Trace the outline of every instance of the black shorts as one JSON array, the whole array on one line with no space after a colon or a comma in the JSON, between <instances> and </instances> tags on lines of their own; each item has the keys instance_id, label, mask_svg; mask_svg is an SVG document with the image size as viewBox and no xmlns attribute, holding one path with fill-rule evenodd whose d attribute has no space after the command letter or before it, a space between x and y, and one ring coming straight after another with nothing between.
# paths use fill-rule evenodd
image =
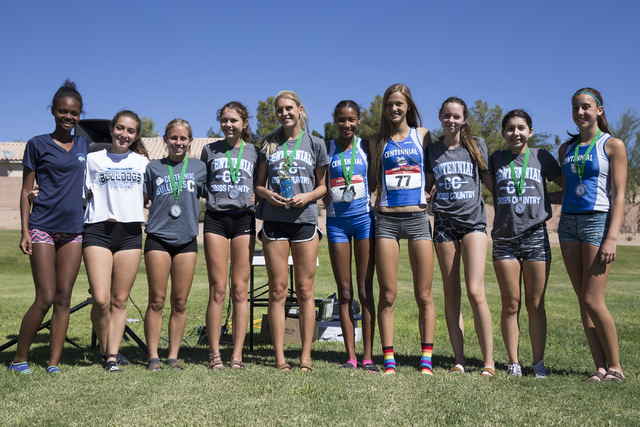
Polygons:
<instances>
[{"instance_id":1,"label":"black shorts","mask_svg":"<svg viewBox=\"0 0 640 427\"><path fill-rule=\"evenodd\" d=\"M433 239L435 243L444 243L454 241L460 241L468 234L477 232L486 234L486 227L482 226L467 228L463 228L456 225L447 217L438 212L434 212L434 228Z\"/></svg>"},{"instance_id":2,"label":"black shorts","mask_svg":"<svg viewBox=\"0 0 640 427\"><path fill-rule=\"evenodd\" d=\"M228 239L232 239L239 236L246 235L256 235L256 225L254 213L249 211L233 213L225 212L215 212L208 209L205 214L203 232L220 235Z\"/></svg>"},{"instance_id":3,"label":"black shorts","mask_svg":"<svg viewBox=\"0 0 640 427\"><path fill-rule=\"evenodd\" d=\"M94 246L102 247L108 249L113 253L125 250L142 249L142 223L124 223L108 221L86 224L84 225L83 248Z\"/></svg>"},{"instance_id":4,"label":"black shorts","mask_svg":"<svg viewBox=\"0 0 640 427\"><path fill-rule=\"evenodd\" d=\"M194 238L191 242L178 246L174 246L165 242L158 237L151 234L147 234L144 247L144 252L145 254L150 251L161 251L169 253L172 257L178 254L187 253L198 252L197 238Z\"/></svg>"},{"instance_id":5,"label":"black shorts","mask_svg":"<svg viewBox=\"0 0 640 427\"><path fill-rule=\"evenodd\" d=\"M302 223L293 223L270 221L264 221L263 227L258 236L262 241L263 237L273 241L286 240L294 243L311 241L315 237L316 233L319 233L319 240L322 240L323 235L319 228L314 224Z\"/></svg>"}]
</instances>

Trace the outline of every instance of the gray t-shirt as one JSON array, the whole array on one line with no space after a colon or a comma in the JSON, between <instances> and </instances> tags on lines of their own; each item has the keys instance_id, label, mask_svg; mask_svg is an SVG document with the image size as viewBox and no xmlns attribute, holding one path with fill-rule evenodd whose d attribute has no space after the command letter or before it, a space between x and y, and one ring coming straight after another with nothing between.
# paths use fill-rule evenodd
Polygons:
<instances>
[{"instance_id":1,"label":"gray t-shirt","mask_svg":"<svg viewBox=\"0 0 640 427\"><path fill-rule=\"evenodd\" d=\"M220 140L209 144L204 147L200 158L207 166L207 185L208 195L206 203L207 209L217 212L222 212L243 209L254 210L251 200L254 190L255 173L257 168L258 156L258 147L248 142L244 147L236 184L232 182L224 140ZM238 158L240 146L238 145L230 150L230 154L234 168ZM236 187L241 195L236 199L229 198L229 190Z\"/></svg>"},{"instance_id":2,"label":"gray t-shirt","mask_svg":"<svg viewBox=\"0 0 640 427\"><path fill-rule=\"evenodd\" d=\"M173 218L170 214L170 210L175 202L166 158L150 162L147 166L144 177L144 193L151 198L152 203L149 212L149 216L146 227L146 233L154 235L172 246L179 246L190 242L199 234L198 219L200 212L200 197L206 197L206 167L204 163L196 159L189 159L185 173L181 190L178 199L178 204L181 208L181 215L177 218ZM175 185L179 185L180 176L184 162L172 165Z\"/></svg>"},{"instance_id":3,"label":"gray t-shirt","mask_svg":"<svg viewBox=\"0 0 640 427\"><path fill-rule=\"evenodd\" d=\"M433 174L435 178L436 194L433 200L432 210L444 216L457 226L461 228L481 228L486 227L486 215L484 202L481 193L481 183L478 171L478 167L472 160L470 153L462 143L457 148L449 149L440 138L437 142L427 145L428 159L426 166L426 173ZM479 151L488 164L488 155L485 142L482 138L474 137L476 141Z\"/></svg>"},{"instance_id":4,"label":"gray t-shirt","mask_svg":"<svg viewBox=\"0 0 640 427\"><path fill-rule=\"evenodd\" d=\"M553 181L562 173L557 161L550 152L542 148L529 148L530 151L521 201L527 206L522 216L515 213L515 207L519 200L512 177L509 158L507 150L496 151L490 156L489 165L493 181L493 197L495 213L492 235L493 240L508 240L518 237L531 228L538 225L551 218L552 212L544 178L548 181ZM522 153L514 157L514 165L515 173L519 186L525 154Z\"/></svg>"},{"instance_id":5,"label":"gray t-shirt","mask_svg":"<svg viewBox=\"0 0 640 427\"><path fill-rule=\"evenodd\" d=\"M316 188L315 169L327 165L329 161L327 157L326 146L322 139L310 135L305 132L293 160L289 173L292 179L292 185L293 195L310 192ZM265 221L273 221L293 223L304 223L317 225L318 209L315 201L309 203L301 208L292 208L277 207L262 199L256 213L256 217ZM278 134L276 151L268 159L262 149L259 153L259 164L268 160L268 189L280 194L279 172L284 161L283 155L282 137ZM286 145L290 156L295 144L296 140L289 140Z\"/></svg>"}]
</instances>

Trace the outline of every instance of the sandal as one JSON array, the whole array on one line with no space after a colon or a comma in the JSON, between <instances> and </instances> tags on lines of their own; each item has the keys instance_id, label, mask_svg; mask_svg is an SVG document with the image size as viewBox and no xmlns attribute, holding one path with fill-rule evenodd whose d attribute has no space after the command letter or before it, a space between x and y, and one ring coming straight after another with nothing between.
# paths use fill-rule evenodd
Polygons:
<instances>
[{"instance_id":1,"label":"sandal","mask_svg":"<svg viewBox=\"0 0 640 427\"><path fill-rule=\"evenodd\" d=\"M277 367L276 368L281 371L287 372L291 372L291 366L287 363L282 363L284 364L277 365Z\"/></svg>"},{"instance_id":2,"label":"sandal","mask_svg":"<svg viewBox=\"0 0 640 427\"><path fill-rule=\"evenodd\" d=\"M466 372L464 366L460 364L456 364L454 367L450 368L449 373L457 373L461 374Z\"/></svg>"},{"instance_id":3,"label":"sandal","mask_svg":"<svg viewBox=\"0 0 640 427\"><path fill-rule=\"evenodd\" d=\"M312 372L313 370L310 364L305 363L301 363L300 366L300 371L305 372Z\"/></svg>"},{"instance_id":4,"label":"sandal","mask_svg":"<svg viewBox=\"0 0 640 427\"><path fill-rule=\"evenodd\" d=\"M221 359L221 353L217 353L213 354L209 354L209 362L208 369L213 370L223 369L225 368L224 364Z\"/></svg>"},{"instance_id":5,"label":"sandal","mask_svg":"<svg viewBox=\"0 0 640 427\"><path fill-rule=\"evenodd\" d=\"M609 369L606 373L604 379L603 377L602 382L607 382L614 381L621 382L625 380L625 378L622 372L617 371ZM608 379L607 376L611 376Z\"/></svg>"},{"instance_id":6,"label":"sandal","mask_svg":"<svg viewBox=\"0 0 640 427\"><path fill-rule=\"evenodd\" d=\"M246 367L243 363L242 361L236 360L232 360L230 363L230 368L233 369L238 370L242 370L246 369Z\"/></svg>"},{"instance_id":7,"label":"sandal","mask_svg":"<svg viewBox=\"0 0 640 427\"><path fill-rule=\"evenodd\" d=\"M490 377L488 378L494 377L496 376L496 372L493 367L485 366L482 371L481 374L481 376Z\"/></svg>"},{"instance_id":8,"label":"sandal","mask_svg":"<svg viewBox=\"0 0 640 427\"><path fill-rule=\"evenodd\" d=\"M606 374L599 371L595 371L587 376L588 377L583 378L583 381L590 382L602 382L604 379Z\"/></svg>"},{"instance_id":9,"label":"sandal","mask_svg":"<svg viewBox=\"0 0 640 427\"><path fill-rule=\"evenodd\" d=\"M168 365L169 368L174 369L179 371L183 371L183 369L180 364L176 361L169 364Z\"/></svg>"},{"instance_id":10,"label":"sandal","mask_svg":"<svg viewBox=\"0 0 640 427\"><path fill-rule=\"evenodd\" d=\"M372 363L362 364L362 369L367 372L375 373L379 373L379 369L378 368L375 364Z\"/></svg>"}]
</instances>

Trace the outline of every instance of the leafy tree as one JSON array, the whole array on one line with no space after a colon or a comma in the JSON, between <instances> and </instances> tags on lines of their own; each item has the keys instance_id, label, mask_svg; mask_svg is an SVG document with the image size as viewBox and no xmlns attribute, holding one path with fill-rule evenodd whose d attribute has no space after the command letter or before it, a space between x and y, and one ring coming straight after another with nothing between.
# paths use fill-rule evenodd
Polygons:
<instances>
[{"instance_id":1,"label":"leafy tree","mask_svg":"<svg viewBox=\"0 0 640 427\"><path fill-rule=\"evenodd\" d=\"M218 132L214 131L214 130L211 126L207 132L207 138L223 138L223 136Z\"/></svg>"},{"instance_id":2,"label":"leafy tree","mask_svg":"<svg viewBox=\"0 0 640 427\"><path fill-rule=\"evenodd\" d=\"M503 149L507 148L506 142L502 139L500 130L501 130L502 109L497 105L490 109L488 103L477 100L475 106L470 108L470 115L468 121L472 134L483 138L487 145L488 152L491 153L497 149Z\"/></svg>"},{"instance_id":3,"label":"leafy tree","mask_svg":"<svg viewBox=\"0 0 640 427\"><path fill-rule=\"evenodd\" d=\"M142 116L144 117L140 117L142 123L141 130L141 136L143 137L152 138L156 138L157 136L155 129L155 123L151 118Z\"/></svg>"},{"instance_id":4,"label":"leafy tree","mask_svg":"<svg viewBox=\"0 0 640 427\"><path fill-rule=\"evenodd\" d=\"M339 136L339 132L337 127L335 123L329 122L324 123L325 141L329 141L335 139Z\"/></svg>"},{"instance_id":5,"label":"leafy tree","mask_svg":"<svg viewBox=\"0 0 640 427\"><path fill-rule=\"evenodd\" d=\"M324 139L324 137L318 132L314 130L313 129L311 133L314 137L315 136L319 138Z\"/></svg>"},{"instance_id":6,"label":"leafy tree","mask_svg":"<svg viewBox=\"0 0 640 427\"><path fill-rule=\"evenodd\" d=\"M280 126L275 114L275 108L273 107L274 97L268 97L266 101L259 101L258 104L256 116L257 124L257 133L261 138L276 130Z\"/></svg>"},{"instance_id":7,"label":"leafy tree","mask_svg":"<svg viewBox=\"0 0 640 427\"><path fill-rule=\"evenodd\" d=\"M626 192L626 199L635 204L640 188L640 117L637 110L631 107L626 107L618 121L609 127L613 136L620 139L624 142L628 157Z\"/></svg>"},{"instance_id":8,"label":"leafy tree","mask_svg":"<svg viewBox=\"0 0 640 427\"><path fill-rule=\"evenodd\" d=\"M361 121L360 128L358 133L361 138L368 139L375 133L379 132L382 109L382 96L378 94L371 103L369 109L364 109L361 114Z\"/></svg>"}]
</instances>

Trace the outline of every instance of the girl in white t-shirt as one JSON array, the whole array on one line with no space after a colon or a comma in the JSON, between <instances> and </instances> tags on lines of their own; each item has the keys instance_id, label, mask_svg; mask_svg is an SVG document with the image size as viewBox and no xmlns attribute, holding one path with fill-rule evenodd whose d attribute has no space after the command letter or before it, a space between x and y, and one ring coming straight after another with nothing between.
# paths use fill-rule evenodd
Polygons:
<instances>
[{"instance_id":1,"label":"girl in white t-shirt","mask_svg":"<svg viewBox=\"0 0 640 427\"><path fill-rule=\"evenodd\" d=\"M93 300L91 315L93 326L100 345L100 352L106 356L105 369L111 372L120 372L119 365L128 363L118 352L125 328L127 300L139 267L142 247L142 225L145 221L143 210L143 185L145 168L148 162L146 150L140 138L141 121L136 113L124 110L117 113L110 125L112 144L110 149L88 154L85 182L86 196L89 200L85 213L83 254Z\"/></svg>"}]
</instances>

